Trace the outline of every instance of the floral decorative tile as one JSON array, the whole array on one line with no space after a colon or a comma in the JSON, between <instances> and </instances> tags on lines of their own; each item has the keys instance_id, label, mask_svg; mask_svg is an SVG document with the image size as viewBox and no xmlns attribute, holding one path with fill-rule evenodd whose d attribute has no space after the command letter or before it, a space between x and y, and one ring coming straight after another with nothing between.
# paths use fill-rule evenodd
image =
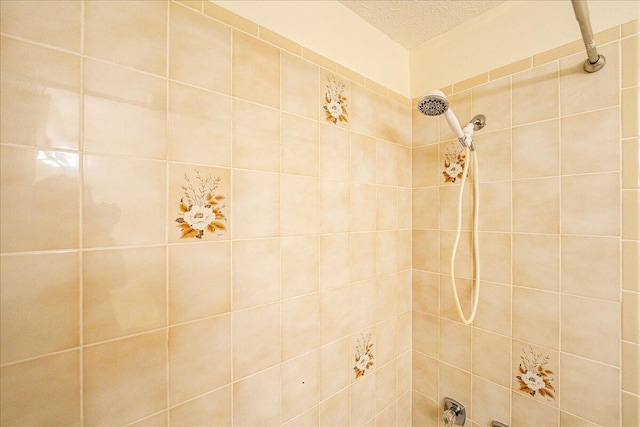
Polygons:
<instances>
[{"instance_id":1,"label":"floral decorative tile","mask_svg":"<svg viewBox=\"0 0 640 427\"><path fill-rule=\"evenodd\" d=\"M197 239L201 240L205 238L209 240L221 237L227 232L228 220L225 212L226 208L225 200L229 190L228 171L222 169L183 167L179 165L173 165L170 180L172 186L170 194L171 198L176 203L175 208L170 210L173 215L171 219L176 225L177 229L176 233L172 233L171 241Z\"/></svg>"},{"instance_id":2,"label":"floral decorative tile","mask_svg":"<svg viewBox=\"0 0 640 427\"><path fill-rule=\"evenodd\" d=\"M551 357L542 353L537 353L530 346L528 352L523 348L520 357L521 361L518 368L518 373L516 377L520 391L524 392L534 397L539 396L544 398L549 401L555 400L555 396L556 390L552 384L554 381L554 372L548 368Z\"/></svg>"},{"instance_id":3,"label":"floral decorative tile","mask_svg":"<svg viewBox=\"0 0 640 427\"><path fill-rule=\"evenodd\" d=\"M337 80L335 76L331 75L326 78L323 108L326 120L335 124L347 125L349 114L348 111L348 100L345 94L345 84L342 82Z\"/></svg>"},{"instance_id":4,"label":"floral decorative tile","mask_svg":"<svg viewBox=\"0 0 640 427\"><path fill-rule=\"evenodd\" d=\"M363 375L374 366L374 346L371 342L372 333L365 334L363 333L357 340L355 355L355 363L353 368L356 380Z\"/></svg>"},{"instance_id":5,"label":"floral decorative tile","mask_svg":"<svg viewBox=\"0 0 640 427\"><path fill-rule=\"evenodd\" d=\"M460 144L456 141L451 141L447 147L445 155L443 174L445 183L455 183L457 179L461 179L463 175L466 158L465 157L464 150Z\"/></svg>"}]
</instances>

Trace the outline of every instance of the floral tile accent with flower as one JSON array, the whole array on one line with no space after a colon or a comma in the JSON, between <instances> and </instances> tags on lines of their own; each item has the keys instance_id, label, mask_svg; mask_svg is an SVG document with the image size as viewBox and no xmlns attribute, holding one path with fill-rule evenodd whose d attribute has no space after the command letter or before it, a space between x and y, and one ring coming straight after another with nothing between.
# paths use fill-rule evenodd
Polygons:
<instances>
[{"instance_id":1,"label":"floral tile accent with flower","mask_svg":"<svg viewBox=\"0 0 640 427\"><path fill-rule=\"evenodd\" d=\"M180 239L193 238L202 239L205 232L220 235L227 230L226 225L227 219L222 210L226 207L223 203L225 197L217 192L222 178L209 175L203 177L198 169L194 169L194 176L193 180L186 172L184 176L185 184L181 187L183 193L179 203L180 215L175 219L181 231Z\"/></svg>"},{"instance_id":2,"label":"floral tile accent with flower","mask_svg":"<svg viewBox=\"0 0 640 427\"><path fill-rule=\"evenodd\" d=\"M443 172L445 183L455 183L457 179L461 179L463 175L465 163L465 157L463 149L456 141L452 141L446 149Z\"/></svg>"},{"instance_id":3,"label":"floral tile accent with flower","mask_svg":"<svg viewBox=\"0 0 640 427\"><path fill-rule=\"evenodd\" d=\"M371 342L371 333L366 334L368 335L363 334L357 340L355 355L355 363L353 368L355 375L355 379L365 375L366 372L374 366L374 355L373 350L374 346Z\"/></svg>"},{"instance_id":4,"label":"floral tile accent with flower","mask_svg":"<svg viewBox=\"0 0 640 427\"><path fill-rule=\"evenodd\" d=\"M530 347L528 352L523 348L520 356L521 362L518 369L519 374L515 377L517 378L520 391L527 393L533 397L538 396L544 397L546 400L551 401L555 400L555 389L552 384L554 380L554 372L550 370L547 366L550 360L550 356L542 353L535 354L534 349Z\"/></svg>"},{"instance_id":5,"label":"floral tile accent with flower","mask_svg":"<svg viewBox=\"0 0 640 427\"><path fill-rule=\"evenodd\" d=\"M347 99L344 94L345 88L345 84L336 80L335 76L329 75L327 79L323 109L325 113L326 120L335 124L348 124L348 108Z\"/></svg>"}]
</instances>

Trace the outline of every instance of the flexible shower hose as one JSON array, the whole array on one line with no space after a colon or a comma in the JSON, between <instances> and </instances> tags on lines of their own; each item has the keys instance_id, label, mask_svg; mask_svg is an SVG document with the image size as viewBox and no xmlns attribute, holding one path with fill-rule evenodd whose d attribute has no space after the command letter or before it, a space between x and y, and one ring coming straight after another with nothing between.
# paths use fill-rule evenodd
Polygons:
<instances>
[{"instance_id":1,"label":"flexible shower hose","mask_svg":"<svg viewBox=\"0 0 640 427\"><path fill-rule=\"evenodd\" d=\"M457 230L451 257L450 272L451 284L457 311L462 321L467 325L472 323L476 315L479 297L480 283L480 267L478 229L479 205L480 201L479 182L479 175L477 155L475 150L471 151L469 147L465 147L465 158L469 160L465 162L458 200ZM455 259L460 237L462 224L462 203L464 191L464 187L470 163L470 157L473 157L475 178L474 181L474 203L472 231L474 249L475 281L472 312L468 319L464 316L458 295L455 278Z\"/></svg>"}]
</instances>

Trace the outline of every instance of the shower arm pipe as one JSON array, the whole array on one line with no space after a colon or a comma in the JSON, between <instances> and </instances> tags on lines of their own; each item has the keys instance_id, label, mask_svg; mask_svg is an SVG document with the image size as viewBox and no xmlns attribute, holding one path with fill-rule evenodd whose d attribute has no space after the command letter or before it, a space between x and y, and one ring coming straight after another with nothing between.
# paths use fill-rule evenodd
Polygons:
<instances>
[{"instance_id":1,"label":"shower arm pipe","mask_svg":"<svg viewBox=\"0 0 640 427\"><path fill-rule=\"evenodd\" d=\"M605 65L605 57L599 54L598 55L595 40L590 23L588 5L586 0L571 0L572 5L576 19L579 25L588 58L584 64L585 71L591 73L598 71Z\"/></svg>"}]
</instances>

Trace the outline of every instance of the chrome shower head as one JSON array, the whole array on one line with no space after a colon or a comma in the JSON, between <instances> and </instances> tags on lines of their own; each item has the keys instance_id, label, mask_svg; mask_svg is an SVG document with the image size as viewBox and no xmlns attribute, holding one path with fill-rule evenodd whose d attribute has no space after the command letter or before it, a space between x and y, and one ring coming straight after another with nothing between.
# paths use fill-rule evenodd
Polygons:
<instances>
[{"instance_id":1,"label":"chrome shower head","mask_svg":"<svg viewBox=\"0 0 640 427\"><path fill-rule=\"evenodd\" d=\"M444 113L448 110L449 106L449 102L446 98L443 92L436 90L432 90L427 93L419 102L417 107L420 112L428 116L436 116L440 115Z\"/></svg>"}]
</instances>

